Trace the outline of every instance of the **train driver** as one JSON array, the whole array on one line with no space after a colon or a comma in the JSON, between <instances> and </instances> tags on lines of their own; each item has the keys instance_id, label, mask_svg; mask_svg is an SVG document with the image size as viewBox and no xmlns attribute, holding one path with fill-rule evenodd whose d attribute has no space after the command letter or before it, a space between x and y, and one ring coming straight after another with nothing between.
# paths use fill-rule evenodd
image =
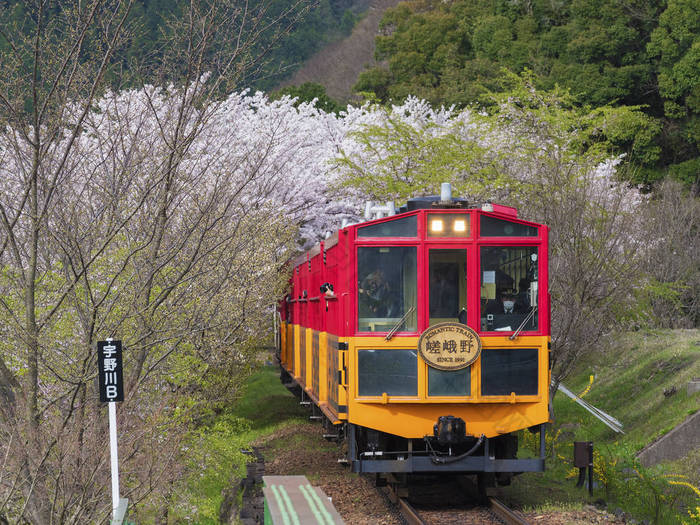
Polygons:
<instances>
[{"instance_id":1,"label":"train driver","mask_svg":"<svg viewBox=\"0 0 700 525\"><path fill-rule=\"evenodd\" d=\"M488 314L504 315L511 314L521 313L520 305L517 304L515 293L511 290L503 290L500 294L500 301L489 301L486 312Z\"/></svg>"}]
</instances>

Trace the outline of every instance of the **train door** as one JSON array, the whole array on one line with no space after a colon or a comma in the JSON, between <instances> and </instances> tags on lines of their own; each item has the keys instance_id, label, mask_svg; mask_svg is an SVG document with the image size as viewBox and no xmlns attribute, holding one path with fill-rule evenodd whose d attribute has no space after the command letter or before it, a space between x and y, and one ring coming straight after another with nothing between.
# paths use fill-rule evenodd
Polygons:
<instances>
[{"instance_id":1,"label":"train door","mask_svg":"<svg viewBox=\"0 0 700 525\"><path fill-rule=\"evenodd\" d=\"M445 322L457 322L467 324L468 293L467 280L467 249L429 248L428 253L428 320L429 326ZM453 371L444 371L427 366L427 396L452 397L471 396L471 367Z\"/></svg>"},{"instance_id":2,"label":"train door","mask_svg":"<svg viewBox=\"0 0 700 525\"><path fill-rule=\"evenodd\" d=\"M463 324L467 324L467 249L429 249L428 264L428 273L429 298L428 311L429 326L443 322L459 322Z\"/></svg>"}]
</instances>

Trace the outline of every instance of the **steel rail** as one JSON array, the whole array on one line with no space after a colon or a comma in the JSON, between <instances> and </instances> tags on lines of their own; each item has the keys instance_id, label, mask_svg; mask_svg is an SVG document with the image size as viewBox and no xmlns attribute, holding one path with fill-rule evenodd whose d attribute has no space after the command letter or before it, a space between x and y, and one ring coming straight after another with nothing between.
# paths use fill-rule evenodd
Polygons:
<instances>
[{"instance_id":1,"label":"steel rail","mask_svg":"<svg viewBox=\"0 0 700 525\"><path fill-rule=\"evenodd\" d=\"M529 522L523 517L505 505L494 497L489 497L488 500L490 504L490 510L502 521L507 525L529 525Z\"/></svg>"},{"instance_id":2,"label":"steel rail","mask_svg":"<svg viewBox=\"0 0 700 525\"><path fill-rule=\"evenodd\" d=\"M390 484L379 489L385 496L395 507L407 525L427 525L420 517L418 513L408 501L406 497L399 495L398 489Z\"/></svg>"},{"instance_id":3,"label":"steel rail","mask_svg":"<svg viewBox=\"0 0 700 525\"><path fill-rule=\"evenodd\" d=\"M404 519L408 525L425 525L425 523L420 517L417 512L408 502L405 498L399 498L397 504L399 511Z\"/></svg>"}]
</instances>

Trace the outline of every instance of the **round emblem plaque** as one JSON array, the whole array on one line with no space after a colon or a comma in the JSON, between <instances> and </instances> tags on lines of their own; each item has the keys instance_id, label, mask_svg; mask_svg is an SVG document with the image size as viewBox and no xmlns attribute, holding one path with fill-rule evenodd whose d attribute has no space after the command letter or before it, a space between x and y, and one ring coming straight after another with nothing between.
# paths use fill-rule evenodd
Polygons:
<instances>
[{"instance_id":1,"label":"round emblem plaque","mask_svg":"<svg viewBox=\"0 0 700 525\"><path fill-rule=\"evenodd\" d=\"M418 342L418 352L428 365L439 370L457 370L467 367L477 359L481 351L481 341L477 333L469 327L460 323L447 322L434 325L424 331Z\"/></svg>"}]
</instances>

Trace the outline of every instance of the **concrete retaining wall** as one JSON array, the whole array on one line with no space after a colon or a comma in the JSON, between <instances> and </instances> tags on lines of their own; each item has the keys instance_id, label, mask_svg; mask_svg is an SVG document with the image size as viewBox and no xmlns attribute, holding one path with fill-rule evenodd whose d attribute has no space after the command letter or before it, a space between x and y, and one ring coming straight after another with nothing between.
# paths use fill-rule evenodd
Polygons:
<instances>
[{"instance_id":1,"label":"concrete retaining wall","mask_svg":"<svg viewBox=\"0 0 700 525\"><path fill-rule=\"evenodd\" d=\"M638 458L643 465L647 467L661 462L672 461L679 459L685 456L693 450L700 447L700 411L698 411L663 437L641 450L637 455Z\"/></svg>"}]
</instances>

